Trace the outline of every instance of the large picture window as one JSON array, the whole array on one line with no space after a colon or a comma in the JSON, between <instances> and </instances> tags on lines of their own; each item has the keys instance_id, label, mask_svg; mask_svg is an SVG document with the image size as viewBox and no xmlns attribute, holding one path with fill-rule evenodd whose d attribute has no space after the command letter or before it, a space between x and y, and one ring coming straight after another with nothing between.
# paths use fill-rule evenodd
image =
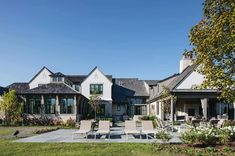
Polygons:
<instances>
[{"instance_id":1,"label":"large picture window","mask_svg":"<svg viewBox=\"0 0 235 156\"><path fill-rule=\"evenodd\" d=\"M64 97L60 99L60 113L63 114L73 114L74 112L74 99L71 97Z\"/></svg>"},{"instance_id":2,"label":"large picture window","mask_svg":"<svg viewBox=\"0 0 235 156\"><path fill-rule=\"evenodd\" d=\"M40 114L41 106L41 99L39 98L31 98L33 99L29 99L28 112L30 114Z\"/></svg>"},{"instance_id":3,"label":"large picture window","mask_svg":"<svg viewBox=\"0 0 235 156\"><path fill-rule=\"evenodd\" d=\"M46 97L45 100L45 113L48 114L55 114L56 99L57 98L51 97Z\"/></svg>"},{"instance_id":4,"label":"large picture window","mask_svg":"<svg viewBox=\"0 0 235 156\"><path fill-rule=\"evenodd\" d=\"M103 94L103 84L90 84L90 94Z\"/></svg>"}]
</instances>

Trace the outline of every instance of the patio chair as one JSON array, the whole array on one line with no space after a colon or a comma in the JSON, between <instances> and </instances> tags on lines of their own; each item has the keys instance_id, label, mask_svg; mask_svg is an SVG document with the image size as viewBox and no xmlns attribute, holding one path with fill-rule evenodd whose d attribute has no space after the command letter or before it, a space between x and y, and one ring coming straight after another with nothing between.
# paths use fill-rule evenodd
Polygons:
<instances>
[{"instance_id":1,"label":"patio chair","mask_svg":"<svg viewBox=\"0 0 235 156\"><path fill-rule=\"evenodd\" d=\"M150 139L154 138L157 131L156 129L155 131L152 121L142 121L142 129L141 133L146 135L147 140L149 136L150 137L152 138ZM153 137L149 134L153 134L154 137Z\"/></svg>"},{"instance_id":2,"label":"patio chair","mask_svg":"<svg viewBox=\"0 0 235 156\"><path fill-rule=\"evenodd\" d=\"M165 124L164 121L158 118L155 120L157 124L160 129L170 131L172 128L170 124Z\"/></svg>"},{"instance_id":3,"label":"patio chair","mask_svg":"<svg viewBox=\"0 0 235 156\"><path fill-rule=\"evenodd\" d=\"M95 132L95 140L98 133L99 136L100 135L108 135L109 140L110 138L110 121L99 121L99 124L98 131Z\"/></svg>"},{"instance_id":4,"label":"patio chair","mask_svg":"<svg viewBox=\"0 0 235 156\"><path fill-rule=\"evenodd\" d=\"M136 121L125 121L124 135L125 134L126 135L126 139L128 139L128 134L134 134L132 135L136 134L139 134L140 136L140 140L141 138L141 134L139 130L138 132L136 125Z\"/></svg>"},{"instance_id":5,"label":"patio chair","mask_svg":"<svg viewBox=\"0 0 235 156\"><path fill-rule=\"evenodd\" d=\"M222 128L223 127L226 120L227 119L219 119L219 120L216 127L218 128Z\"/></svg>"},{"instance_id":6,"label":"patio chair","mask_svg":"<svg viewBox=\"0 0 235 156\"><path fill-rule=\"evenodd\" d=\"M81 134L85 134L87 140L88 135L89 131L90 133L91 131L92 122L89 120L82 120L80 123L80 129L74 132L73 133L73 140L75 136L76 135Z\"/></svg>"}]
</instances>

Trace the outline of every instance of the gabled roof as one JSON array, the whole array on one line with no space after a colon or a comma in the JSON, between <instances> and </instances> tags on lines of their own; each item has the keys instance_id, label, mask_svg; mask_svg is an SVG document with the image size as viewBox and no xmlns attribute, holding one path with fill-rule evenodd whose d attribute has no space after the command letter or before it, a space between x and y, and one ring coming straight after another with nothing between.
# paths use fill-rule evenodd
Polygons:
<instances>
[{"instance_id":1,"label":"gabled roof","mask_svg":"<svg viewBox=\"0 0 235 156\"><path fill-rule=\"evenodd\" d=\"M44 69L48 70L52 75L54 73L48 69L48 68L44 66L31 80L28 82L30 83L41 73Z\"/></svg>"},{"instance_id":2,"label":"gabled roof","mask_svg":"<svg viewBox=\"0 0 235 156\"><path fill-rule=\"evenodd\" d=\"M174 92L175 91L174 89L185 79L194 71L197 66L198 65L192 64L194 65L191 65L184 69L184 71L183 71L179 74L175 74L163 80L159 81L159 84L158 84L160 87L165 86L169 88L170 90L170 91ZM147 102L150 102L160 97L161 97L163 91L161 88L161 91L160 91L152 98ZM172 79L171 81L167 81L170 79Z\"/></svg>"},{"instance_id":3,"label":"gabled roof","mask_svg":"<svg viewBox=\"0 0 235 156\"><path fill-rule=\"evenodd\" d=\"M23 93L28 90L29 90L29 83L14 83L6 87L10 90L14 90L18 93Z\"/></svg>"},{"instance_id":4,"label":"gabled roof","mask_svg":"<svg viewBox=\"0 0 235 156\"><path fill-rule=\"evenodd\" d=\"M112 84L112 75L106 75L100 70L99 70L100 69L96 66L87 76L82 82L83 82L96 70L98 70L109 80Z\"/></svg>"},{"instance_id":5,"label":"gabled roof","mask_svg":"<svg viewBox=\"0 0 235 156\"><path fill-rule=\"evenodd\" d=\"M0 95L3 95L5 91L6 92L9 90L7 88L3 87L0 86Z\"/></svg>"},{"instance_id":6,"label":"gabled roof","mask_svg":"<svg viewBox=\"0 0 235 156\"><path fill-rule=\"evenodd\" d=\"M168 87L171 91L173 90L184 80L194 71L197 66L198 65L192 64L194 65L191 65L186 68L182 71L183 72L179 74L176 79L169 84Z\"/></svg>"},{"instance_id":7,"label":"gabled roof","mask_svg":"<svg viewBox=\"0 0 235 156\"><path fill-rule=\"evenodd\" d=\"M28 90L24 93L26 94L80 94L72 88L67 85L63 83L48 83L50 84L46 84L30 90Z\"/></svg>"},{"instance_id":8,"label":"gabled roof","mask_svg":"<svg viewBox=\"0 0 235 156\"><path fill-rule=\"evenodd\" d=\"M149 95L147 91L146 85L144 80L140 80L133 78L116 78L114 79L113 80L112 97L113 101L116 102L127 102L126 99L128 97L148 97Z\"/></svg>"}]
</instances>

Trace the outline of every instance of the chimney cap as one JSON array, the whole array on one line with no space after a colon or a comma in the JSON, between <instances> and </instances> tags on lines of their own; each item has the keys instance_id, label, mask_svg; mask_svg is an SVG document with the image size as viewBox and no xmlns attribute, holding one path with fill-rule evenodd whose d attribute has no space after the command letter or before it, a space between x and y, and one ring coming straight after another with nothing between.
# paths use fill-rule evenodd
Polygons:
<instances>
[{"instance_id":1,"label":"chimney cap","mask_svg":"<svg viewBox=\"0 0 235 156\"><path fill-rule=\"evenodd\" d=\"M193 51L189 51L185 49L182 55L183 57L183 59L193 59Z\"/></svg>"}]
</instances>

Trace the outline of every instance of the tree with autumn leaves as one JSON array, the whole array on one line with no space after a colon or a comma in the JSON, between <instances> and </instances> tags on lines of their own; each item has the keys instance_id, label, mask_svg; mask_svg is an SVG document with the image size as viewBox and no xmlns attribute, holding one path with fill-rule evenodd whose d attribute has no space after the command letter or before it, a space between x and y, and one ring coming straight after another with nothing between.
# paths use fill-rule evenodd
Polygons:
<instances>
[{"instance_id":1,"label":"tree with autumn leaves","mask_svg":"<svg viewBox=\"0 0 235 156\"><path fill-rule=\"evenodd\" d=\"M193 51L196 57L195 63L199 65L198 71L204 75L205 75L206 79L202 85L202 88L218 88L221 92L219 98L224 100L227 102L235 102L235 0L205 0L203 5L204 5L203 11L204 11L203 17L201 21L195 26L191 29L189 37L191 42L193 46Z\"/></svg>"}]
</instances>

